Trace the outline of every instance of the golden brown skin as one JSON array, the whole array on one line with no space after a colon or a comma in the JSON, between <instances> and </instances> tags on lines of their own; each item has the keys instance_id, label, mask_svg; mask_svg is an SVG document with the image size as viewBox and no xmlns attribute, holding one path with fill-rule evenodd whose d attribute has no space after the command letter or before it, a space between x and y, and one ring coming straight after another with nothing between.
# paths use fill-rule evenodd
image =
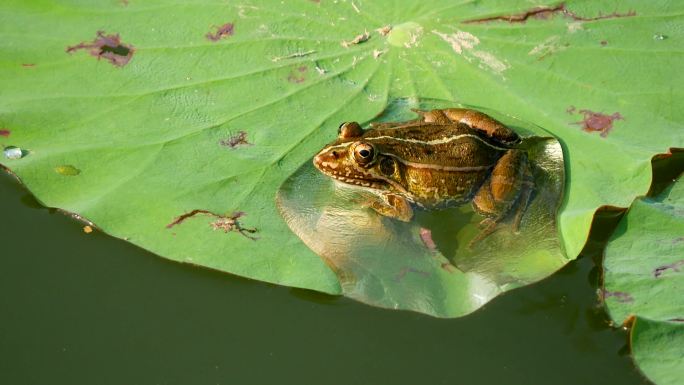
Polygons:
<instances>
[{"instance_id":1,"label":"golden brown skin","mask_svg":"<svg viewBox=\"0 0 684 385\"><path fill-rule=\"evenodd\" d=\"M514 147L521 140L514 131L485 114L474 110L454 109L419 111L420 119L408 122L372 124L370 130L363 130L356 122L342 123L337 140L323 148L314 158L313 164L323 173L345 183L365 187L375 191L377 198L368 205L382 215L409 222L413 215L412 205L430 209L454 206L470 201L477 212L487 217L482 223L486 227L474 242L479 240L494 230L496 224L516 210L514 226L518 226L533 187L526 151Z\"/></svg>"}]
</instances>

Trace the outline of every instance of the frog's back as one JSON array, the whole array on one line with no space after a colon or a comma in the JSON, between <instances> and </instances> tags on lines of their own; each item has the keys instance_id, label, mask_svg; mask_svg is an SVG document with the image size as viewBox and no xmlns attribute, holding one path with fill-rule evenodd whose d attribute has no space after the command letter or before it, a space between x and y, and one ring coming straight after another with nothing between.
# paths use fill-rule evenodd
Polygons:
<instances>
[{"instance_id":1,"label":"frog's back","mask_svg":"<svg viewBox=\"0 0 684 385\"><path fill-rule=\"evenodd\" d=\"M464 202L472 197L498 160L508 149L505 145L498 143L477 130L463 124L441 125L424 124L402 126L391 128L370 130L365 134L363 139L377 147L379 153L389 156L399 163L405 185L413 201L425 207L447 206Z\"/></svg>"},{"instance_id":2,"label":"frog's back","mask_svg":"<svg viewBox=\"0 0 684 385\"><path fill-rule=\"evenodd\" d=\"M464 124L442 125L423 124L402 126L394 128L368 130L363 139L377 147L380 153L391 154L404 161L414 163L429 165L439 165L451 167L477 167L485 165L492 165L508 148L504 145L493 140L479 131L475 130Z\"/></svg>"}]
</instances>

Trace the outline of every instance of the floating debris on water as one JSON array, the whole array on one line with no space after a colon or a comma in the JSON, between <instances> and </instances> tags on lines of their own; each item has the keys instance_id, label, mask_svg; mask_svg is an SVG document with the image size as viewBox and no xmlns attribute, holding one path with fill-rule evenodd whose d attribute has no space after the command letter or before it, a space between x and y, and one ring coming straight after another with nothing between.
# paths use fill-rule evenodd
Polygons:
<instances>
[{"instance_id":1,"label":"floating debris on water","mask_svg":"<svg viewBox=\"0 0 684 385\"><path fill-rule=\"evenodd\" d=\"M8 159L20 159L24 156L24 152L20 148L13 146L8 146L3 150L4 156Z\"/></svg>"},{"instance_id":2,"label":"floating debris on water","mask_svg":"<svg viewBox=\"0 0 684 385\"><path fill-rule=\"evenodd\" d=\"M74 176L79 175L81 171L77 168L71 165L62 165L54 168L55 172L62 175L69 176Z\"/></svg>"}]
</instances>

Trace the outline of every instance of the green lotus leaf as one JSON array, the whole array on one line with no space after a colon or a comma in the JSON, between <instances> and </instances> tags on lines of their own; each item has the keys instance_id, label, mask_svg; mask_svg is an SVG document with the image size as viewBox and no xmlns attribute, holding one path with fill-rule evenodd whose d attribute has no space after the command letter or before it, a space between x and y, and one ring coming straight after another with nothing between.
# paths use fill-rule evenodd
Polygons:
<instances>
[{"instance_id":1,"label":"green lotus leaf","mask_svg":"<svg viewBox=\"0 0 684 385\"><path fill-rule=\"evenodd\" d=\"M0 145L11 150L2 157L1 164L16 174L43 204L76 213L104 231L169 259L196 264L261 280L333 293L342 291L337 278L324 262L290 231L276 210L275 197L278 187L331 138L340 121L370 122L396 100L440 99L484 107L541 127L559 139L566 159L566 195L557 221L562 245L571 260L584 246L595 209L604 205L627 206L635 196L647 192L651 180L650 161L653 155L684 144L684 110L680 108L684 79L671 73L682 58L681 21L684 7L677 2L597 1L540 2L491 0L479 2L405 1L248 1L233 3L192 0L176 3L158 0L5 0L0 6Z\"/></svg>"},{"instance_id":2,"label":"green lotus leaf","mask_svg":"<svg viewBox=\"0 0 684 385\"><path fill-rule=\"evenodd\" d=\"M637 317L632 329L632 347L635 361L646 375L657 384L678 384L684 376L684 298L681 294L684 289L684 177L680 177L672 186L654 198L645 197L635 200L627 213L620 221L606 248L604 264L604 285L602 293L611 318L618 324L625 322L632 317Z\"/></svg>"},{"instance_id":3,"label":"green lotus leaf","mask_svg":"<svg viewBox=\"0 0 684 385\"><path fill-rule=\"evenodd\" d=\"M645 376L658 385L673 385L680 384L684 375L684 325L680 322L654 321L647 318L637 317L632 327L631 336L631 343L634 360Z\"/></svg>"}]
</instances>

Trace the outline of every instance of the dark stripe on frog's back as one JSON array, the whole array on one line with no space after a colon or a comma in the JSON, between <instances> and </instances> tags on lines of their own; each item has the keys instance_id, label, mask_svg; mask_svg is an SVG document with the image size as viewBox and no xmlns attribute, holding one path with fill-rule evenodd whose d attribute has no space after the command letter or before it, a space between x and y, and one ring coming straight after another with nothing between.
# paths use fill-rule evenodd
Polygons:
<instances>
[{"instance_id":1,"label":"dark stripe on frog's back","mask_svg":"<svg viewBox=\"0 0 684 385\"><path fill-rule=\"evenodd\" d=\"M426 125L385 129L368 130L363 138L374 145L380 153L391 154L405 161L424 164L431 164L455 167L468 167L491 166L501 157L506 150L502 144L493 141L477 130L472 129L468 126L463 124L456 125ZM467 135L458 139L446 143L436 144L425 144L405 141L405 140L434 141L460 135Z\"/></svg>"}]
</instances>

